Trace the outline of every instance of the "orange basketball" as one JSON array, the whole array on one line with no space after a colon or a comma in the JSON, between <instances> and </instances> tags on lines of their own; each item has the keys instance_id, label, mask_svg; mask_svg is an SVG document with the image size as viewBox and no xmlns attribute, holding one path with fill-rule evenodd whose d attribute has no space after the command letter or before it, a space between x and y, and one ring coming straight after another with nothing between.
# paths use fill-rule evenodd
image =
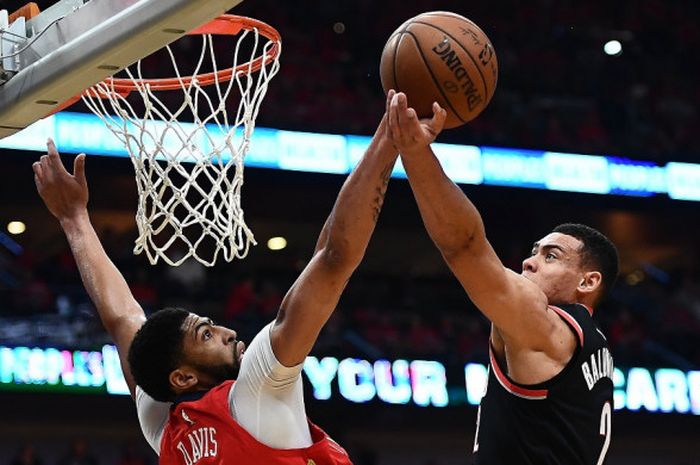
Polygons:
<instances>
[{"instance_id":1,"label":"orange basketball","mask_svg":"<svg viewBox=\"0 0 700 465\"><path fill-rule=\"evenodd\" d=\"M457 127L477 117L485 108L493 96L497 82L498 66L495 50L487 36L478 26L468 19L455 13L436 11L421 14L405 22L390 37L383 50L380 66L381 81L385 92L392 88L407 95L409 106L413 107L421 118L432 116L432 102L437 101L447 112L445 128Z\"/></svg>"}]
</instances>

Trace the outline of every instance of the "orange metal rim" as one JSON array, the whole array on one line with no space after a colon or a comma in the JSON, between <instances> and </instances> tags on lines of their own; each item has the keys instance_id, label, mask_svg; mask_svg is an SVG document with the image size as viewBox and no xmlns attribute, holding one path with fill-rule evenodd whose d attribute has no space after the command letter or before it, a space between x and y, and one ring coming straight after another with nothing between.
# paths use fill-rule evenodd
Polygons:
<instances>
[{"instance_id":1,"label":"orange metal rim","mask_svg":"<svg viewBox=\"0 0 700 465\"><path fill-rule=\"evenodd\" d=\"M268 55L264 58L260 56L251 61L239 65L234 68L227 68L214 72L204 73L199 75L170 78L161 78L134 80L125 78L107 78L103 82L107 87L110 94L126 95L140 87L149 86L151 90L163 91L180 89L184 85L188 85L195 79L200 86L206 86L221 82L229 81L235 75L239 73L252 73L271 63L276 60L280 52L281 37L278 31L264 22L251 18L226 14L219 17L202 26L187 33L187 35L224 35L235 36L243 30L250 30L257 29L260 34L272 42ZM93 88L84 91L92 96L107 98L108 95Z\"/></svg>"}]
</instances>

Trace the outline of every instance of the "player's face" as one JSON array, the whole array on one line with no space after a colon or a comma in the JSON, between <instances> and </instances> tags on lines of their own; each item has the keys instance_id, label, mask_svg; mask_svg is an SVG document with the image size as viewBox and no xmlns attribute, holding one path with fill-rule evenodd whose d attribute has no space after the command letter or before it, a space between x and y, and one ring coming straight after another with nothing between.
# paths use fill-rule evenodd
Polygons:
<instances>
[{"instance_id":1,"label":"player's face","mask_svg":"<svg viewBox=\"0 0 700 465\"><path fill-rule=\"evenodd\" d=\"M212 387L224 381L237 378L245 347L244 343L237 340L237 335L235 331L222 326L215 325L211 319L191 313L183 323L183 344L184 356L183 365L195 370L201 387Z\"/></svg>"},{"instance_id":2,"label":"player's face","mask_svg":"<svg viewBox=\"0 0 700 465\"><path fill-rule=\"evenodd\" d=\"M539 241L534 243L531 256L523 261L521 274L539 286L548 298L549 303L554 305L576 303L577 299L576 289L585 275L581 267L580 250L582 246L582 242L571 236L559 233L551 233Z\"/></svg>"}]
</instances>

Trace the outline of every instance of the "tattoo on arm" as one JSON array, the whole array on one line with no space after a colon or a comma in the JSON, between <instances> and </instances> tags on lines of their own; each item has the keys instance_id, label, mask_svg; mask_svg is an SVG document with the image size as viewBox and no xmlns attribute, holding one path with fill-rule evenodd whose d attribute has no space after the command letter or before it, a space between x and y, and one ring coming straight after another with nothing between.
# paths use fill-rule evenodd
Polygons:
<instances>
[{"instance_id":1,"label":"tattoo on arm","mask_svg":"<svg viewBox=\"0 0 700 465\"><path fill-rule=\"evenodd\" d=\"M383 204L384 199L388 186L389 181L393 166L393 163L386 166L381 173L380 178L380 183L376 187L376 195L373 201L373 219L376 224Z\"/></svg>"}]
</instances>

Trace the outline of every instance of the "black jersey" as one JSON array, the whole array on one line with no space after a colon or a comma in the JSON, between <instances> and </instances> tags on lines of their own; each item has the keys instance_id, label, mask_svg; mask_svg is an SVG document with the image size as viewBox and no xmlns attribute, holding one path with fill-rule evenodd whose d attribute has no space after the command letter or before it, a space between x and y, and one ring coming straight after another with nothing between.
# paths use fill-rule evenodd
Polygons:
<instances>
[{"instance_id":1,"label":"black jersey","mask_svg":"<svg viewBox=\"0 0 700 465\"><path fill-rule=\"evenodd\" d=\"M606 339L594 321L588 307L576 304L550 308L558 313L576 335L579 344L572 358L562 371L548 381L535 385L523 385L512 381L500 367L491 350L487 389L479 408L474 454L474 465L603 465L611 437L611 421L613 394L613 362Z\"/></svg>"}]
</instances>

